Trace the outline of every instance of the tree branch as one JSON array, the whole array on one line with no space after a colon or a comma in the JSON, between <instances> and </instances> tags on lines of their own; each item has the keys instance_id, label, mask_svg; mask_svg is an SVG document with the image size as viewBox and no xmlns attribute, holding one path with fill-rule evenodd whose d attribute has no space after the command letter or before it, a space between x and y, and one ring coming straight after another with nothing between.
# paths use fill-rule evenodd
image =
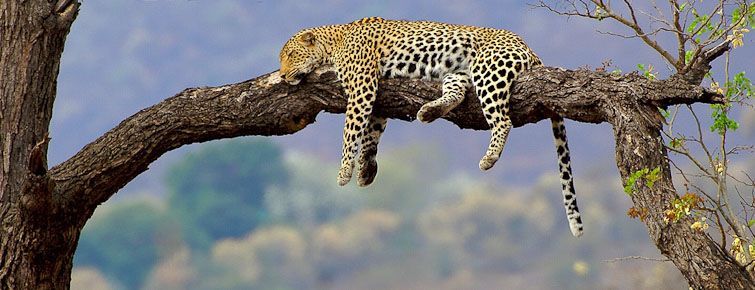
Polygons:
<instances>
[{"instance_id":1,"label":"tree branch","mask_svg":"<svg viewBox=\"0 0 755 290\"><path fill-rule=\"evenodd\" d=\"M645 43L656 51L678 70L683 66L683 59L681 60L676 59L667 51L660 46L656 41L652 39L645 33L635 17L634 9L629 1L624 0L630 12L632 21L627 19L613 11L611 7L601 2L594 0L590 0L596 5L604 10L607 14L607 16L632 29Z\"/></svg>"},{"instance_id":2,"label":"tree branch","mask_svg":"<svg viewBox=\"0 0 755 290\"><path fill-rule=\"evenodd\" d=\"M711 69L710 63L730 49L731 40L724 40L730 31L743 22L745 17L730 25L720 33L711 33L707 39L700 43L692 40L693 48L689 58L686 57L686 43L702 32L710 22L711 18L707 18L703 23L698 24L698 28L689 34L685 33L683 28L687 26L687 15L683 23L680 23L680 6L676 0L668 0L673 11L673 24L664 18L659 9L653 4L655 8L659 10L660 18L644 13L653 21L661 22L663 26L645 33L636 16L635 9L632 5L631 1L623 0L630 17L625 17L612 8L609 1L589 0L595 7L592 11L584 0L579 0L583 7L579 9L574 0L561 1L571 6L571 10L562 10L541 0L534 7L547 9L551 12L559 15L583 17L600 21L609 17L632 30L634 34L629 36L610 32L598 32L624 38L639 38L647 45L655 50L670 64L676 69L676 74L681 76L685 80L693 84L700 84L706 74ZM673 33L677 37L676 57L650 37L662 31ZM719 1L712 11L711 15L721 11L721 19L716 25L716 32L725 23L725 15L723 11L726 1ZM713 47L708 47L719 41L722 41ZM686 9L689 14L693 9Z\"/></svg>"},{"instance_id":3,"label":"tree branch","mask_svg":"<svg viewBox=\"0 0 755 290\"><path fill-rule=\"evenodd\" d=\"M245 82L217 87L191 88L135 114L84 148L75 156L50 170L50 176L56 184L56 191L64 197L61 201L68 203L70 209L81 208L73 205L85 205L86 211L91 211L140 173L147 170L149 164L168 151L190 143L247 135L282 135L294 133L312 123L319 112L344 113L346 100L334 73L325 68L310 75L303 84L292 86L285 84L275 72ZM577 121L598 123L613 119L615 98L630 98L657 106L699 102L721 102L721 96L696 86L674 79L662 81L650 80L635 74L621 76L582 70L572 71L554 68L539 68L522 75L515 89L512 120L517 127L529 123L534 123L558 114ZM441 95L439 83L416 80L382 80L380 85L381 91L376 106L376 114L391 118L412 121L421 105ZM466 101L445 118L461 127L482 130L488 128L476 99L470 89Z\"/></svg>"}]
</instances>

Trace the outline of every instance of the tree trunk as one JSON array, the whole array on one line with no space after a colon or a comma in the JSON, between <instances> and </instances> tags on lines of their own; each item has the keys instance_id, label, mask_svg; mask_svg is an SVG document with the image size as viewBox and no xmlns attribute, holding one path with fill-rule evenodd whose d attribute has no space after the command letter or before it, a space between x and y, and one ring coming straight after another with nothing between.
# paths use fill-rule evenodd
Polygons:
<instances>
[{"instance_id":1,"label":"tree trunk","mask_svg":"<svg viewBox=\"0 0 755 290\"><path fill-rule=\"evenodd\" d=\"M130 117L63 163L47 171L47 134L55 96L56 80L65 38L78 10L78 0L63 0L53 3L43 0L26 0L21 5L12 0L2 0L0 7L0 136L0 289L68 289L74 252L80 231L95 209L167 151L192 143L239 136L292 134L312 123L321 111L343 113L347 104L334 72L319 70L297 86L288 86L274 73L240 83L211 88L188 89ZM648 209L650 213L644 221L651 237L663 254L673 261L694 288L719 289L753 289L753 279L727 253L720 251L709 237L689 228L689 220L665 224L662 213L676 196L672 185L667 155L660 134L661 120L656 107L699 102L722 103L723 97L678 78L658 81L631 74L622 76L586 71L571 71L545 67L524 73L517 81L512 98L512 122L517 127L559 115L578 121L592 123L609 122L614 125L617 163L623 180L639 169L660 167L663 177L651 188L640 185L632 197L635 207ZM412 120L421 105L440 96L440 85L434 81L381 80L375 113L388 118ZM472 92L468 92L467 100L445 118L462 128L487 129L480 106Z\"/></svg>"},{"instance_id":2,"label":"tree trunk","mask_svg":"<svg viewBox=\"0 0 755 290\"><path fill-rule=\"evenodd\" d=\"M81 227L73 227L70 218L82 219L77 223L83 225L84 217L68 216L55 205L56 200L48 174L46 162L48 131L56 89L56 81L65 39L77 10L78 4L68 5L55 12L56 4L45 1L27 1L23 4L12 1L0 1L0 96L0 157L2 166L0 170L0 274L0 289L65 289L69 283L73 255Z\"/></svg>"},{"instance_id":3,"label":"tree trunk","mask_svg":"<svg viewBox=\"0 0 755 290\"><path fill-rule=\"evenodd\" d=\"M671 173L661 132L662 118L657 107L622 99L621 101L614 104L617 113L612 120L616 145L616 158L619 171L625 184L632 173L644 169L652 170L660 167L661 178L649 189L644 182L637 182L637 191L631 195L635 208L641 211L646 210L648 215L643 218L651 238L663 255L669 258L687 279L690 285L697 289L754 289L753 281L747 271L736 262L731 256L724 252L706 235L690 230L690 226L694 221L688 217L676 222L664 222L664 211L671 208L672 201L678 197L671 181Z\"/></svg>"}]
</instances>

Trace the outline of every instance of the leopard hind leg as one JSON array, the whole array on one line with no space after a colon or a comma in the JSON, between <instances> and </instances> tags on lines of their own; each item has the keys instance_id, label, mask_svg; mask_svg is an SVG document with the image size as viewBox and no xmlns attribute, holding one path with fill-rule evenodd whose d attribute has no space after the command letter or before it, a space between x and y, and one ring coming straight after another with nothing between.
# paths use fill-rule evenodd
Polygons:
<instances>
[{"instance_id":1,"label":"leopard hind leg","mask_svg":"<svg viewBox=\"0 0 755 290\"><path fill-rule=\"evenodd\" d=\"M509 110L510 88L517 74L514 69L506 67L497 67L491 55L481 53L479 58L472 65L472 78L478 98L482 107L485 118L491 129L491 139L485 155L480 161L479 168L484 171L488 170L497 162L505 145L509 132L513 126L509 114Z\"/></svg>"},{"instance_id":2,"label":"leopard hind leg","mask_svg":"<svg viewBox=\"0 0 755 290\"><path fill-rule=\"evenodd\" d=\"M422 122L429 123L445 115L461 103L464 99L465 93L470 84L470 78L468 74L464 72L454 73L445 75L443 79L442 90L442 96L439 98L423 105L417 113L417 118Z\"/></svg>"},{"instance_id":3,"label":"leopard hind leg","mask_svg":"<svg viewBox=\"0 0 755 290\"><path fill-rule=\"evenodd\" d=\"M387 119L382 117L371 115L362 138L362 146L360 150L358 161L358 177L357 182L359 186L364 187L371 184L376 176L378 167L376 158L379 140L387 125Z\"/></svg>"}]
</instances>

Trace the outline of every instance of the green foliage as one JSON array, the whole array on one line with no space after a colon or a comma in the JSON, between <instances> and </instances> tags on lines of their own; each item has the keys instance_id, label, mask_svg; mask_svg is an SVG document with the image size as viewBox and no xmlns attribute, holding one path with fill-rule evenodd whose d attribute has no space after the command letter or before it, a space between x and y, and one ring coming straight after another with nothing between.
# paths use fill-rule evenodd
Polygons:
<instances>
[{"instance_id":1,"label":"green foliage","mask_svg":"<svg viewBox=\"0 0 755 290\"><path fill-rule=\"evenodd\" d=\"M645 168L640 170L639 170L632 173L629 177L625 186L624 187L624 192L628 195L632 195L635 189L636 182L649 171Z\"/></svg>"},{"instance_id":2,"label":"green foliage","mask_svg":"<svg viewBox=\"0 0 755 290\"><path fill-rule=\"evenodd\" d=\"M751 3L747 5L743 5L732 10L732 23L737 23L743 20L742 26L748 27L755 29L755 3Z\"/></svg>"},{"instance_id":3,"label":"green foliage","mask_svg":"<svg viewBox=\"0 0 755 290\"><path fill-rule=\"evenodd\" d=\"M684 144L684 139L680 138L672 138L669 143L669 146L673 148L681 148Z\"/></svg>"},{"instance_id":4,"label":"green foliage","mask_svg":"<svg viewBox=\"0 0 755 290\"><path fill-rule=\"evenodd\" d=\"M711 23L709 15L705 14L699 14L696 9L692 9L695 18L693 20L687 28L687 33L691 34L699 30L700 34L710 31L714 30L715 28Z\"/></svg>"},{"instance_id":5,"label":"green foliage","mask_svg":"<svg viewBox=\"0 0 755 290\"><path fill-rule=\"evenodd\" d=\"M680 12L685 10L685 9L689 3L687 2L685 2L681 4L678 9Z\"/></svg>"},{"instance_id":6,"label":"green foliage","mask_svg":"<svg viewBox=\"0 0 755 290\"><path fill-rule=\"evenodd\" d=\"M715 132L721 135L728 131L732 131L736 130L739 126L738 122L728 117L728 110L731 105L729 104L714 104L710 106L712 110L711 115L713 119L713 123L710 128L711 132Z\"/></svg>"},{"instance_id":7,"label":"green foliage","mask_svg":"<svg viewBox=\"0 0 755 290\"><path fill-rule=\"evenodd\" d=\"M667 120L671 118L671 114L670 111L659 107L660 108L658 108L662 116Z\"/></svg>"},{"instance_id":8,"label":"green foliage","mask_svg":"<svg viewBox=\"0 0 755 290\"><path fill-rule=\"evenodd\" d=\"M264 195L268 187L287 184L289 178L288 173L282 161L282 153L278 146L264 139L236 139L220 143L210 144L195 153L190 154L183 160L172 167L168 175L169 194L168 201L177 216L186 221L185 229L191 246L206 249L214 241L229 237L241 237L267 220L267 212L264 206Z\"/></svg>"},{"instance_id":9,"label":"green foliage","mask_svg":"<svg viewBox=\"0 0 755 290\"><path fill-rule=\"evenodd\" d=\"M745 72L739 72L734 76L733 81L726 83L726 95L728 99L733 100L739 100L745 98L752 98L755 94L755 88L749 78L745 77Z\"/></svg>"},{"instance_id":10,"label":"green foliage","mask_svg":"<svg viewBox=\"0 0 755 290\"><path fill-rule=\"evenodd\" d=\"M727 100L727 104L715 104L711 105L711 116L713 120L713 123L710 128L711 132L715 132L721 135L728 131L735 131L739 126L738 122L729 117L729 110L731 107L731 102L737 102L747 98L752 98L755 94L755 86L753 86L750 80L746 77L744 71L736 74L732 80L726 82L724 91L723 92Z\"/></svg>"},{"instance_id":11,"label":"green foliage","mask_svg":"<svg viewBox=\"0 0 755 290\"><path fill-rule=\"evenodd\" d=\"M660 179L660 167L656 167L655 169L651 170L644 168L634 172L630 174L626 184L624 187L624 191L627 195L631 196L636 189L636 183L643 178L645 179L647 188L653 187L654 183Z\"/></svg>"},{"instance_id":12,"label":"green foliage","mask_svg":"<svg viewBox=\"0 0 755 290\"><path fill-rule=\"evenodd\" d=\"M656 75L653 71L653 69L654 69L652 65L648 65L646 66L643 64L637 64L637 67L641 74L647 78L651 80L655 80L656 79Z\"/></svg>"},{"instance_id":13,"label":"green foliage","mask_svg":"<svg viewBox=\"0 0 755 290\"><path fill-rule=\"evenodd\" d=\"M716 21L711 21L711 15L705 14L699 14L695 8L691 8L690 11L694 17L693 21L686 27L686 32L692 36L695 42L700 43L701 41L700 35L709 34L711 38L716 38L722 36L722 34L733 28L731 31L734 35L741 33L741 29L748 27L755 29L755 4L746 4L735 8L731 12L731 18L729 23L730 27L723 27L715 25ZM734 44L735 48L741 45L741 38L738 45L735 39ZM686 3L679 7L681 12L686 7ZM685 55L685 61L689 61L688 55ZM721 10L712 12L715 13L721 13Z\"/></svg>"},{"instance_id":14,"label":"green foliage","mask_svg":"<svg viewBox=\"0 0 755 290\"><path fill-rule=\"evenodd\" d=\"M686 216L691 215L693 209L698 208L703 201L701 197L695 194L691 193L687 193L680 197L673 200L671 204L671 209L665 210L665 220L668 222L675 222Z\"/></svg>"},{"instance_id":15,"label":"green foliage","mask_svg":"<svg viewBox=\"0 0 755 290\"><path fill-rule=\"evenodd\" d=\"M653 184L660 179L660 174L659 176L660 171L660 167L657 167L645 175L646 183L647 188L651 188L655 185Z\"/></svg>"},{"instance_id":16,"label":"green foliage","mask_svg":"<svg viewBox=\"0 0 755 290\"><path fill-rule=\"evenodd\" d=\"M706 14L699 14L696 9L692 8L691 12L695 18L693 20L687 28L687 33L693 35L695 42L699 43L700 39L694 36L696 36L707 33L707 32L720 33L720 30L717 30L716 28L710 20L710 16Z\"/></svg>"},{"instance_id":17,"label":"green foliage","mask_svg":"<svg viewBox=\"0 0 755 290\"><path fill-rule=\"evenodd\" d=\"M176 223L154 204L144 201L137 202L122 202L109 209L93 220L83 229L74 261L76 267L85 266L96 267L111 279L118 281L129 289L138 289L145 280L151 269L158 261L163 253L173 248L173 242L180 239L180 234L172 229L176 228Z\"/></svg>"},{"instance_id":18,"label":"green foliage","mask_svg":"<svg viewBox=\"0 0 755 290\"><path fill-rule=\"evenodd\" d=\"M689 64L691 60L694 55L694 51L692 50L686 50L685 53L685 64Z\"/></svg>"}]
</instances>

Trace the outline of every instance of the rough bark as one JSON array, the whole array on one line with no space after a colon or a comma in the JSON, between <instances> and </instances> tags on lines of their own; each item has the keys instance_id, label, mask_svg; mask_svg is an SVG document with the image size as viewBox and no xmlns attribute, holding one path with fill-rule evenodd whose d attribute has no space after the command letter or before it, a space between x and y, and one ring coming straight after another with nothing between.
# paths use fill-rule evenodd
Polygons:
<instances>
[{"instance_id":1,"label":"rough bark","mask_svg":"<svg viewBox=\"0 0 755 290\"><path fill-rule=\"evenodd\" d=\"M186 144L216 139L248 135L282 135L295 133L314 121L319 112L344 113L346 100L334 73L326 68L311 75L299 86L286 85L275 72L245 82L217 87L188 89L130 117L98 139L85 147L75 156L50 170L50 175L64 199L90 211L147 168L149 164L165 152ZM512 119L516 127L546 119L557 113L564 117L583 122L599 123L619 116L612 99L624 97L636 102L664 105L699 102L718 102L720 96L679 80L650 81L636 74L620 76L586 71L571 71L555 68L539 68L522 76L515 90ZM412 121L421 105L440 95L440 83L393 79L381 81L375 114L390 118ZM470 90L465 101L445 118L462 128L485 130L487 126L476 98ZM656 113L646 116L660 120ZM643 93L642 99L634 93Z\"/></svg>"},{"instance_id":2,"label":"rough bark","mask_svg":"<svg viewBox=\"0 0 755 290\"><path fill-rule=\"evenodd\" d=\"M16 1L0 1L0 103L0 241L0 289L58 289L69 284L73 254L81 227L70 221L82 218L66 216L61 209L52 205L56 198L53 187L46 172L47 134L56 90L59 62L68 30L78 10L78 3L63 3L59 6L45 1L27 1L23 4Z\"/></svg>"},{"instance_id":3,"label":"rough bark","mask_svg":"<svg viewBox=\"0 0 755 290\"><path fill-rule=\"evenodd\" d=\"M343 113L347 102L333 72L323 70L311 75L299 86L285 85L275 72L244 82L217 87L188 89L132 116L84 148L72 158L46 171L47 133L54 99L57 74L65 37L78 9L78 1L60 0L56 3L40 0L28 0L24 6L7 0L0 2L2 41L0 48L0 145L0 162L0 289L68 289L74 250L82 227L96 207L148 167L150 163L166 152L186 144L246 135L274 135L293 134L313 122L319 112ZM573 71L545 67L523 74L515 88L512 119L516 127L548 118L556 114L578 121L592 123L608 122L614 125L617 164L623 180L638 169L661 167L663 178L652 188L641 187L631 196L636 208L649 208L650 214L645 220L650 236L664 255L673 261L693 287L715 289L753 289L751 277L725 253L721 253L709 237L691 230L686 222L664 224L662 214L676 194L671 183L669 167L659 130L663 123L656 107L683 103L722 102L721 96L707 91L680 78L652 82L636 74L619 76L587 71ZM414 80L383 80L375 113L393 119L412 120L421 105L441 95L439 83ZM480 107L470 91L467 100L445 118L462 128L487 129Z\"/></svg>"},{"instance_id":4,"label":"rough bark","mask_svg":"<svg viewBox=\"0 0 755 290\"><path fill-rule=\"evenodd\" d=\"M690 229L693 221L689 218L669 223L664 221L664 210L672 208L671 203L678 196L673 186L666 147L660 133L661 125L658 119L649 116L659 115L657 107L641 102L635 102L625 98L617 98L612 104L616 114L610 122L613 126L616 145L616 160L622 180L626 183L628 176L637 170L661 168L661 179L650 188L638 181L639 190L631 195L634 207L641 210L647 210L648 216L643 220L653 241L662 254L669 258L686 278L693 289L755 289L755 283L749 273L730 256L721 250L709 236Z\"/></svg>"}]
</instances>

